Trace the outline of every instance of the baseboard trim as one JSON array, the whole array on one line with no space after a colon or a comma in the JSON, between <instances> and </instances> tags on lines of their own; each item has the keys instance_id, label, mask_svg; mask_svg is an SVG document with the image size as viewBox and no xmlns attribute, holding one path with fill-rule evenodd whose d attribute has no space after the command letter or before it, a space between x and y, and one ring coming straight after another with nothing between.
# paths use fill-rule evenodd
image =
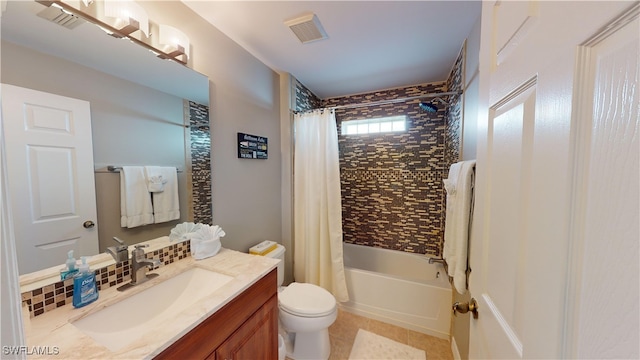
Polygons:
<instances>
[{"instance_id":1,"label":"baseboard trim","mask_svg":"<svg viewBox=\"0 0 640 360\"><path fill-rule=\"evenodd\" d=\"M458 348L457 344L454 337L452 335L451 340L451 350L453 355L453 359L456 360L461 360L461 357Z\"/></svg>"}]
</instances>

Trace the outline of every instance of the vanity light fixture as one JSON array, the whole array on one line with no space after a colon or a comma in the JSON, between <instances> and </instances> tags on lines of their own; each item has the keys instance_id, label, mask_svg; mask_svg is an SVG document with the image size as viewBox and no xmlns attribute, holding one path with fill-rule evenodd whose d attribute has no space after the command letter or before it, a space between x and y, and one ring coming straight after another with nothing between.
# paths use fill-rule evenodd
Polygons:
<instances>
[{"instance_id":1,"label":"vanity light fixture","mask_svg":"<svg viewBox=\"0 0 640 360\"><path fill-rule=\"evenodd\" d=\"M174 57L184 55L189 59L189 37L179 30L173 27L168 25L160 24L159 37L159 42L163 47L164 52L168 53L170 56Z\"/></svg>"},{"instance_id":2,"label":"vanity light fixture","mask_svg":"<svg viewBox=\"0 0 640 360\"><path fill-rule=\"evenodd\" d=\"M183 65L187 65L190 44L187 36L177 29L160 24L160 39L152 39L149 30L149 19L141 6L131 0L110 1L88 0L34 0L48 8L43 10L38 15L56 23L71 29L69 21L62 23L56 20L60 12L70 16L71 20L83 20L97 26L113 37L125 38L138 45L150 50L160 58L173 60ZM114 4L106 5L113 2L124 4L127 10L109 11L113 16L106 16L106 8ZM141 30L147 37L131 35L137 30ZM121 19L120 24L114 25L114 18ZM165 43L161 41L166 37ZM159 40L162 45L158 45Z\"/></svg>"},{"instance_id":3,"label":"vanity light fixture","mask_svg":"<svg viewBox=\"0 0 640 360\"><path fill-rule=\"evenodd\" d=\"M127 36L136 31L139 30L147 37L149 36L149 20L146 11L138 4L131 0L104 0L104 16L117 19L116 20L114 27L119 30L119 34Z\"/></svg>"},{"instance_id":4,"label":"vanity light fixture","mask_svg":"<svg viewBox=\"0 0 640 360\"><path fill-rule=\"evenodd\" d=\"M163 50L167 53L172 57L176 57L181 55L185 55L187 59L189 56L189 50L190 44L189 39L184 33L177 29L171 26L160 24L159 27L159 44L163 46Z\"/></svg>"}]
</instances>

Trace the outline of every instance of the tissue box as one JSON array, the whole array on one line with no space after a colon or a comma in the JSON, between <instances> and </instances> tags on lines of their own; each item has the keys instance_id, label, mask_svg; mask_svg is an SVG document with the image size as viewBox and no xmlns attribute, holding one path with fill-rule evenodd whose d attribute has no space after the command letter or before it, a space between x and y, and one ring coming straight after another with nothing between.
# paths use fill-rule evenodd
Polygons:
<instances>
[{"instance_id":1,"label":"tissue box","mask_svg":"<svg viewBox=\"0 0 640 360\"><path fill-rule=\"evenodd\" d=\"M249 253L255 255L259 255L263 256L275 249L277 248L277 243L273 241L266 240L254 246L249 249Z\"/></svg>"}]
</instances>

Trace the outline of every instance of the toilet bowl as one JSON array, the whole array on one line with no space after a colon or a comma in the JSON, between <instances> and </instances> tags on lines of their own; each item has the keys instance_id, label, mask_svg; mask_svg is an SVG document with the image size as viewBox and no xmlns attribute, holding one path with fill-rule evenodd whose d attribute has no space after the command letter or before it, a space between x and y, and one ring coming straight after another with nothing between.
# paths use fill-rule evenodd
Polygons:
<instances>
[{"instance_id":1,"label":"toilet bowl","mask_svg":"<svg viewBox=\"0 0 640 360\"><path fill-rule=\"evenodd\" d=\"M328 331L329 326L337 319L337 307L335 297L328 291L316 285L295 282L286 287L281 287L278 293L279 315L280 332L284 335L286 347L286 356L294 360L303 359L328 359L330 354L330 343ZM281 260L277 270L278 274L278 286L282 285L284 277L284 256L285 248L279 244L276 249L264 255Z\"/></svg>"},{"instance_id":2,"label":"toilet bowl","mask_svg":"<svg viewBox=\"0 0 640 360\"><path fill-rule=\"evenodd\" d=\"M337 318L337 308L335 298L326 290L313 284L299 283L294 282L278 294L280 324L287 335L291 345L287 352L287 356L293 359L328 359L330 354L330 344L328 328Z\"/></svg>"}]
</instances>

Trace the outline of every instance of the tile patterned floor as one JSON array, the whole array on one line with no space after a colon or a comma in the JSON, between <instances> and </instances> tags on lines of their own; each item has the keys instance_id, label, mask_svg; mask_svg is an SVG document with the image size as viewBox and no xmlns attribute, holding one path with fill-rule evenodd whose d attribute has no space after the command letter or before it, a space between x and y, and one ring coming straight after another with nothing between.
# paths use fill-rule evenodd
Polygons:
<instances>
[{"instance_id":1,"label":"tile patterned floor","mask_svg":"<svg viewBox=\"0 0 640 360\"><path fill-rule=\"evenodd\" d=\"M364 317L359 316L339 309L337 320L329 329L331 344L331 351L330 360L347 360L357 333L358 329L363 329L386 337L401 343L420 349L425 350L427 356L427 360L434 360L438 359L449 360L453 360L450 342L446 340L427 335L400 327Z\"/></svg>"}]
</instances>

